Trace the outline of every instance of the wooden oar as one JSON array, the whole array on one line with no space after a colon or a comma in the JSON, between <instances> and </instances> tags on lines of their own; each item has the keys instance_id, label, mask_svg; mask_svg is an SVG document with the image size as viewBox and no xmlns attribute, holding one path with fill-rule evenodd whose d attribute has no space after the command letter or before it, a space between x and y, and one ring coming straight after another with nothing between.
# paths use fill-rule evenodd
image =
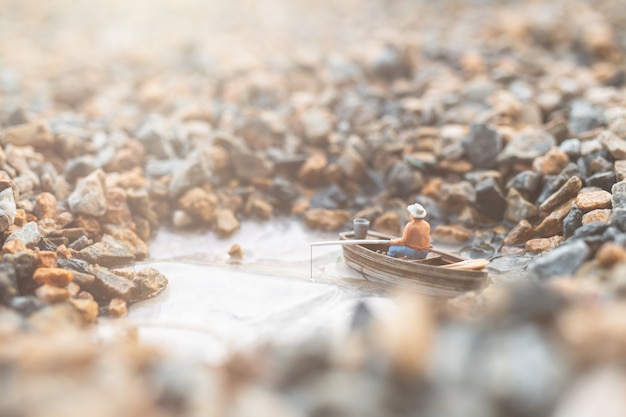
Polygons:
<instances>
[{"instance_id":1,"label":"wooden oar","mask_svg":"<svg viewBox=\"0 0 626 417\"><path fill-rule=\"evenodd\" d=\"M439 266L442 268L452 269L467 270L478 270L482 269L488 265L489 261L486 259L469 259L471 260L466 260L450 264Z\"/></svg>"},{"instance_id":2,"label":"wooden oar","mask_svg":"<svg viewBox=\"0 0 626 417\"><path fill-rule=\"evenodd\" d=\"M309 244L312 246L340 245L361 244L389 244L389 240L379 240L357 239L350 240L341 240L325 241L313 242Z\"/></svg>"}]
</instances>

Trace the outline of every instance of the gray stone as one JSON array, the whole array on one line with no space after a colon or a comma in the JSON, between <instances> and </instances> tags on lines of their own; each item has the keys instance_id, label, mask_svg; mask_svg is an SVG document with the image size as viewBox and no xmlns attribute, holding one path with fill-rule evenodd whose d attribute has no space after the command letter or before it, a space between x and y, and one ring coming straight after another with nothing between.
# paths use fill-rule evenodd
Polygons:
<instances>
[{"instance_id":1,"label":"gray stone","mask_svg":"<svg viewBox=\"0 0 626 417\"><path fill-rule=\"evenodd\" d=\"M18 295L18 291L16 275L14 266L8 262L0 262L0 304L6 305L13 297Z\"/></svg>"},{"instance_id":2,"label":"gray stone","mask_svg":"<svg viewBox=\"0 0 626 417\"><path fill-rule=\"evenodd\" d=\"M618 208L614 208L612 211L612 216L610 224L623 232L626 232L626 207L622 207Z\"/></svg>"},{"instance_id":3,"label":"gray stone","mask_svg":"<svg viewBox=\"0 0 626 417\"><path fill-rule=\"evenodd\" d=\"M611 189L612 197L612 206L615 210L615 208L626 208L626 181L621 181L614 184Z\"/></svg>"},{"instance_id":4,"label":"gray stone","mask_svg":"<svg viewBox=\"0 0 626 417\"><path fill-rule=\"evenodd\" d=\"M590 249L584 241L579 240L569 244L560 246L553 250L535 258L529 265L527 270L532 277L541 281L548 279L555 276L569 276L575 273L575 272L590 255Z\"/></svg>"},{"instance_id":5,"label":"gray stone","mask_svg":"<svg viewBox=\"0 0 626 417\"><path fill-rule=\"evenodd\" d=\"M95 217L103 216L106 212L107 208L107 204L105 182L105 175L103 171L99 169L98 170L79 180L74 190L67 200L69 205L70 211L74 214L83 214Z\"/></svg>"},{"instance_id":6,"label":"gray stone","mask_svg":"<svg viewBox=\"0 0 626 417\"><path fill-rule=\"evenodd\" d=\"M90 155L81 156L71 159L66 163L65 168L65 177L67 181L71 183L75 183L79 179L85 177L98 169L99 165L97 161L94 157Z\"/></svg>"},{"instance_id":7,"label":"gray stone","mask_svg":"<svg viewBox=\"0 0 626 417\"><path fill-rule=\"evenodd\" d=\"M33 221L31 221L7 237L6 242L12 241L16 239L20 240L23 243L29 248L34 248L43 236L37 223Z\"/></svg>"},{"instance_id":8,"label":"gray stone","mask_svg":"<svg viewBox=\"0 0 626 417\"><path fill-rule=\"evenodd\" d=\"M108 235L104 235L102 241L98 242L79 251L78 257L88 262L89 263L112 268L126 266L135 261L135 257L132 249L125 244L115 239Z\"/></svg>"},{"instance_id":9,"label":"gray stone","mask_svg":"<svg viewBox=\"0 0 626 417\"><path fill-rule=\"evenodd\" d=\"M212 175L212 165L210 151L208 148L200 148L191 152L181 165L177 168L169 185L169 193L172 198L177 198L185 192L194 187L203 185L210 182Z\"/></svg>"},{"instance_id":10,"label":"gray stone","mask_svg":"<svg viewBox=\"0 0 626 417\"><path fill-rule=\"evenodd\" d=\"M560 149L566 153L571 161L576 161L581 153L581 141L577 138L571 138L563 141L559 146Z\"/></svg>"},{"instance_id":11,"label":"gray stone","mask_svg":"<svg viewBox=\"0 0 626 417\"><path fill-rule=\"evenodd\" d=\"M311 208L339 209L347 206L349 198L345 192L341 188L336 185L330 185L332 186L325 187L316 192L311 198L310 204Z\"/></svg>"},{"instance_id":12,"label":"gray stone","mask_svg":"<svg viewBox=\"0 0 626 417\"><path fill-rule=\"evenodd\" d=\"M496 158L502 148L502 138L496 129L485 124L474 123L472 126L468 136L463 141L463 147L468 158L475 168L482 169L490 169L496 167Z\"/></svg>"},{"instance_id":13,"label":"gray stone","mask_svg":"<svg viewBox=\"0 0 626 417\"><path fill-rule=\"evenodd\" d=\"M411 67L410 63L394 45L388 44L380 49L368 66L369 71L373 76L390 81L396 78L405 77L410 77L411 73Z\"/></svg>"},{"instance_id":14,"label":"gray stone","mask_svg":"<svg viewBox=\"0 0 626 417\"><path fill-rule=\"evenodd\" d=\"M582 219L584 212L578 208L574 203L571 208L569 213L564 217L562 226L563 236L566 238L572 237L576 230L582 226Z\"/></svg>"},{"instance_id":15,"label":"gray stone","mask_svg":"<svg viewBox=\"0 0 626 417\"><path fill-rule=\"evenodd\" d=\"M33 279L34 270L39 266L39 257L33 252L28 252L19 252L15 254L5 254L2 261L10 263L14 267L16 279L20 295L31 294L38 285Z\"/></svg>"},{"instance_id":16,"label":"gray stone","mask_svg":"<svg viewBox=\"0 0 626 417\"><path fill-rule=\"evenodd\" d=\"M623 139L617 136L613 133L605 130L600 135L598 138L603 144L613 157L614 159L618 160L622 160L626 159L626 140Z\"/></svg>"},{"instance_id":17,"label":"gray stone","mask_svg":"<svg viewBox=\"0 0 626 417\"><path fill-rule=\"evenodd\" d=\"M14 194L13 189L9 187L4 190L0 193L0 233L4 232L8 227L14 223L16 211L16 204L14 200Z\"/></svg>"},{"instance_id":18,"label":"gray stone","mask_svg":"<svg viewBox=\"0 0 626 417\"><path fill-rule=\"evenodd\" d=\"M157 270L153 268L146 268L136 273L132 281L135 286L135 288L132 293L130 301L137 301L142 300L156 296L158 294L167 286L168 282L167 278Z\"/></svg>"},{"instance_id":19,"label":"gray stone","mask_svg":"<svg viewBox=\"0 0 626 417\"><path fill-rule=\"evenodd\" d=\"M507 195L507 205L504 216L506 220L515 224L519 223L521 220L526 219L530 220L538 217L539 212L535 205L526 200L516 189L510 188Z\"/></svg>"},{"instance_id":20,"label":"gray stone","mask_svg":"<svg viewBox=\"0 0 626 417\"><path fill-rule=\"evenodd\" d=\"M534 200L539 192L542 182L542 175L535 171L529 170L525 170L514 176L507 184L507 188L515 188L527 199Z\"/></svg>"},{"instance_id":21,"label":"gray stone","mask_svg":"<svg viewBox=\"0 0 626 417\"><path fill-rule=\"evenodd\" d=\"M424 184L424 179L422 173L418 170L413 169L407 164L403 162L398 162L392 167L387 176L386 181L387 191L391 197L406 197L419 191Z\"/></svg>"},{"instance_id":22,"label":"gray stone","mask_svg":"<svg viewBox=\"0 0 626 417\"><path fill-rule=\"evenodd\" d=\"M585 179L585 185L592 187L597 187L610 192L612 188L616 181L615 173L611 171L605 172L600 172L593 175Z\"/></svg>"},{"instance_id":23,"label":"gray stone","mask_svg":"<svg viewBox=\"0 0 626 417\"><path fill-rule=\"evenodd\" d=\"M69 245L69 248L74 250L79 251L93 244L93 241L86 236L84 235L82 236L81 236Z\"/></svg>"},{"instance_id":24,"label":"gray stone","mask_svg":"<svg viewBox=\"0 0 626 417\"><path fill-rule=\"evenodd\" d=\"M31 315L37 311L45 307L48 305L34 296L30 295L28 296L17 296L12 298L9 302L9 307L21 314L22 316L27 317Z\"/></svg>"},{"instance_id":25,"label":"gray stone","mask_svg":"<svg viewBox=\"0 0 626 417\"><path fill-rule=\"evenodd\" d=\"M568 200L577 196L582 187L582 180L578 177L574 176L567 180L567 182L561 187L544 202L540 206L541 212L545 214L549 213Z\"/></svg>"},{"instance_id":26,"label":"gray stone","mask_svg":"<svg viewBox=\"0 0 626 417\"><path fill-rule=\"evenodd\" d=\"M262 155L258 155L253 153L243 153L239 154L231 154L231 162L237 179L242 181L249 182L255 179L264 178L271 178L273 171L273 166L271 162Z\"/></svg>"},{"instance_id":27,"label":"gray stone","mask_svg":"<svg viewBox=\"0 0 626 417\"><path fill-rule=\"evenodd\" d=\"M584 133L598 126L602 116L598 108L589 102L584 100L573 100L570 104L568 122L568 127L571 132L577 135Z\"/></svg>"},{"instance_id":28,"label":"gray stone","mask_svg":"<svg viewBox=\"0 0 626 417\"><path fill-rule=\"evenodd\" d=\"M135 133L135 137L143 144L148 154L154 156L159 159L170 159L176 156L174 148L168 135L165 121L161 116L152 115L139 127Z\"/></svg>"},{"instance_id":29,"label":"gray stone","mask_svg":"<svg viewBox=\"0 0 626 417\"><path fill-rule=\"evenodd\" d=\"M477 183L475 188L476 196L476 205L480 213L495 220L502 220L506 209L506 200L498 183L493 177L488 177Z\"/></svg>"},{"instance_id":30,"label":"gray stone","mask_svg":"<svg viewBox=\"0 0 626 417\"><path fill-rule=\"evenodd\" d=\"M320 109L314 108L306 111L301 115L300 120L302 124L307 142L313 145L320 145L325 144L333 128L332 117L327 111Z\"/></svg>"},{"instance_id":31,"label":"gray stone","mask_svg":"<svg viewBox=\"0 0 626 417\"><path fill-rule=\"evenodd\" d=\"M543 155L549 150L556 145L556 141L554 137L545 131L534 130L524 131L519 133L506 145L504 149L497 158L498 164L509 164L517 161L530 162L536 158Z\"/></svg>"},{"instance_id":32,"label":"gray stone","mask_svg":"<svg viewBox=\"0 0 626 417\"><path fill-rule=\"evenodd\" d=\"M136 289L134 283L128 279L117 275L111 272L107 269L103 267L95 265L91 265L88 270L90 274L95 277L90 290L95 299L101 303L110 301L113 298L121 298L126 301L133 299L133 294Z\"/></svg>"},{"instance_id":33,"label":"gray stone","mask_svg":"<svg viewBox=\"0 0 626 417\"><path fill-rule=\"evenodd\" d=\"M464 207L472 204L476 202L476 191L469 181L460 181L456 183L446 183L442 185L440 193L440 199L442 207L449 211L459 212Z\"/></svg>"}]
</instances>

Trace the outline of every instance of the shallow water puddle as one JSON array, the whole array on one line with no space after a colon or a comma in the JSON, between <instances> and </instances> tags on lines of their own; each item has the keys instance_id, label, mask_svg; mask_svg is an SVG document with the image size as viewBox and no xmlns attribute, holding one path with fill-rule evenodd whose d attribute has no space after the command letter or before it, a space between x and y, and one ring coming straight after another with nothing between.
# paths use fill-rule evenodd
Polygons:
<instances>
[{"instance_id":1,"label":"shallow water puddle","mask_svg":"<svg viewBox=\"0 0 626 417\"><path fill-rule=\"evenodd\" d=\"M163 230L151 245L152 261L137 265L137 270L151 265L169 277L169 287L156 298L131 306L128 319L139 326L140 337L144 342L156 344L186 355L200 358L214 364L225 358L232 350L254 347L270 340L274 343L289 343L320 334L338 335L347 330L357 303L362 299L375 313L391 309L394 303L387 297L387 289L365 281L342 263L340 247L315 248L313 255L313 280L311 276L310 241L327 239L335 235L312 233L294 221L278 221L263 224L253 223L243 225L242 231L229 239L219 240L212 234L180 234ZM233 263L226 254L232 243L240 243L246 255L241 262Z\"/></svg>"}]
</instances>

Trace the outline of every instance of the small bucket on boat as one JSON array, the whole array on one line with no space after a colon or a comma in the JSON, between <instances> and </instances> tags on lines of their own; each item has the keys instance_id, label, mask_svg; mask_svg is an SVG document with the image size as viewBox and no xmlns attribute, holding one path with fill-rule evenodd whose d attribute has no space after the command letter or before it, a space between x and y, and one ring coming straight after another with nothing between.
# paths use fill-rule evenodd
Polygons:
<instances>
[{"instance_id":1,"label":"small bucket on boat","mask_svg":"<svg viewBox=\"0 0 626 417\"><path fill-rule=\"evenodd\" d=\"M367 236L369 225L370 224L369 220L368 220L364 218L357 218L353 220L354 232L354 239L365 239Z\"/></svg>"}]
</instances>

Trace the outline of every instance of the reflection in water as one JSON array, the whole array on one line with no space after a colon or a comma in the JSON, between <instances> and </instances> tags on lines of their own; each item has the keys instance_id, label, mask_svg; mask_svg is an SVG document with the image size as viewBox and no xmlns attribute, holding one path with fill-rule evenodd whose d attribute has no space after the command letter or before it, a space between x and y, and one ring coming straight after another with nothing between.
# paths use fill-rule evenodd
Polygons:
<instances>
[{"instance_id":1,"label":"reflection in water","mask_svg":"<svg viewBox=\"0 0 626 417\"><path fill-rule=\"evenodd\" d=\"M128 319L140 325L140 334L144 341L168 347L185 354L201 358L210 363L218 362L233 350L254 347L270 340L274 343L291 343L322 333L336 338L347 330L358 301L364 301L375 315L385 314L394 307L389 287L366 280L344 263L339 246L310 247L310 242L335 239L336 234L311 231L296 221L283 219L265 223L246 223L238 233L227 239L218 239L211 233L184 233L162 230L151 244L151 259L137 268L155 267L169 278L169 287L159 297L132 306ZM521 278L529 258L517 256L501 256L493 260L489 271L495 285ZM243 248L245 256L241 261L231 261L226 253L235 242Z\"/></svg>"}]
</instances>

